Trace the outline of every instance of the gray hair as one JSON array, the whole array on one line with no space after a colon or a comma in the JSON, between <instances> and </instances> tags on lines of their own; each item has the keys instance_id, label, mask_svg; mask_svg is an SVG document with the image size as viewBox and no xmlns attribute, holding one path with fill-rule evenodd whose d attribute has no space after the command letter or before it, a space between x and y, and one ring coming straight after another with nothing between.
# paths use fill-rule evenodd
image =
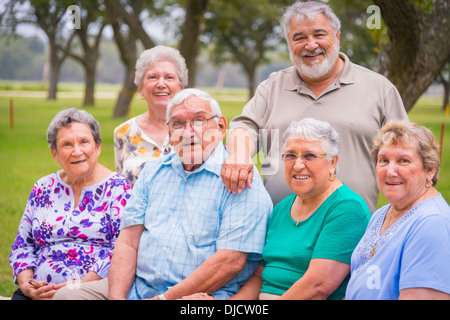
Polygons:
<instances>
[{"instance_id":1,"label":"gray hair","mask_svg":"<svg viewBox=\"0 0 450 320\"><path fill-rule=\"evenodd\" d=\"M95 142L97 145L101 145L102 140L100 136L100 130L101 128L99 123L91 114L84 110L80 110L76 108L70 108L61 111L56 115L50 123L46 133L47 139L48 144L50 148L56 151L57 149L56 143L58 131L63 127L69 127L73 122L77 122L85 124L90 128Z\"/></svg>"},{"instance_id":2,"label":"gray hair","mask_svg":"<svg viewBox=\"0 0 450 320\"><path fill-rule=\"evenodd\" d=\"M156 63L162 61L168 61L172 63L176 66L180 83L183 88L187 87L188 83L188 70L184 58L178 50L170 47L159 45L147 50L143 51L140 56L136 63L135 70L136 68L134 84L138 87L142 85L144 76L147 69L151 67Z\"/></svg>"},{"instance_id":3,"label":"gray hair","mask_svg":"<svg viewBox=\"0 0 450 320\"><path fill-rule=\"evenodd\" d=\"M219 117L222 115L220 107L217 101L208 93L199 89L191 88L179 91L169 103L167 107L166 119L169 120L170 118L171 111L173 107L181 104L189 97L194 95L208 102L213 116L217 116Z\"/></svg>"},{"instance_id":4,"label":"gray hair","mask_svg":"<svg viewBox=\"0 0 450 320\"><path fill-rule=\"evenodd\" d=\"M293 6L288 7L281 20L282 27L283 27L285 38L289 41L290 24L292 19L295 18L299 20L303 20L305 19L311 21L316 18L317 14L322 14L326 16L335 32L340 31L341 24L339 19L327 4L314 1L303 2L299 1L291 5Z\"/></svg>"},{"instance_id":5,"label":"gray hair","mask_svg":"<svg viewBox=\"0 0 450 320\"><path fill-rule=\"evenodd\" d=\"M288 139L293 137L300 138L310 141L321 141L323 149L327 155L327 160L331 161L333 157L338 156L340 152L340 139L339 135L328 122L318 120L311 118L306 118L299 121L293 121L284 133L283 136L283 146L285 146Z\"/></svg>"}]
</instances>

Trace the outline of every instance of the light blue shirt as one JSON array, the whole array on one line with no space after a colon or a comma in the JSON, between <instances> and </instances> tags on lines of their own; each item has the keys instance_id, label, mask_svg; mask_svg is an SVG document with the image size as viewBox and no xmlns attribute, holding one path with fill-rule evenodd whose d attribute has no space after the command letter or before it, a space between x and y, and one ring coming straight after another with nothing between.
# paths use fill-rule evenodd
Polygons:
<instances>
[{"instance_id":1,"label":"light blue shirt","mask_svg":"<svg viewBox=\"0 0 450 320\"><path fill-rule=\"evenodd\" d=\"M389 229L380 236L380 230L390 205L386 205L375 212L372 217L365 234L352 254L351 265L351 277L346 292L346 300L397 300L401 290L408 288L429 288L450 293L450 207L440 194L439 196L421 202L402 217ZM376 242L375 253L371 258L369 254Z\"/></svg>"},{"instance_id":2,"label":"light blue shirt","mask_svg":"<svg viewBox=\"0 0 450 320\"><path fill-rule=\"evenodd\" d=\"M150 298L162 293L184 279L219 249L226 249L249 253L247 263L239 275L213 294L217 299L225 299L235 294L253 273L261 257L261 253L264 246L268 221L272 210L272 202L264 186L256 168L251 188L245 188L242 193L234 195L225 188L220 175L222 165L228 155L221 142L203 164L191 173L184 170L180 159L176 153L148 162L142 171L133 189L133 194L125 210L121 228L143 223L145 229L141 237L138 252L136 279L130 290L128 299Z\"/></svg>"}]
</instances>

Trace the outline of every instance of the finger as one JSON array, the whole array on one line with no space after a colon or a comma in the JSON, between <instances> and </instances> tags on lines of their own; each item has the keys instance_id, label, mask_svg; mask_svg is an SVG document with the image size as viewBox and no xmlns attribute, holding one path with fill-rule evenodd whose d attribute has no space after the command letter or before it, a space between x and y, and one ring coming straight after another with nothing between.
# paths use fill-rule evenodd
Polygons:
<instances>
[{"instance_id":1,"label":"finger","mask_svg":"<svg viewBox=\"0 0 450 320\"><path fill-rule=\"evenodd\" d=\"M238 192L238 187L240 174L241 170L237 169L238 170L233 170L231 171L230 182L230 188L232 193L235 194Z\"/></svg>"},{"instance_id":2,"label":"finger","mask_svg":"<svg viewBox=\"0 0 450 320\"><path fill-rule=\"evenodd\" d=\"M230 181L231 169L226 166L226 164L223 164L222 168L221 173L222 180L225 186L229 192L231 192Z\"/></svg>"},{"instance_id":3,"label":"finger","mask_svg":"<svg viewBox=\"0 0 450 320\"><path fill-rule=\"evenodd\" d=\"M251 184L253 180L254 172L253 168L249 173L246 181L246 186L249 188L251 188Z\"/></svg>"},{"instance_id":4,"label":"finger","mask_svg":"<svg viewBox=\"0 0 450 320\"><path fill-rule=\"evenodd\" d=\"M237 184L238 193L241 193L243 190L246 184L246 182L248 178L248 171L246 170L242 170L239 172L239 176Z\"/></svg>"}]
</instances>

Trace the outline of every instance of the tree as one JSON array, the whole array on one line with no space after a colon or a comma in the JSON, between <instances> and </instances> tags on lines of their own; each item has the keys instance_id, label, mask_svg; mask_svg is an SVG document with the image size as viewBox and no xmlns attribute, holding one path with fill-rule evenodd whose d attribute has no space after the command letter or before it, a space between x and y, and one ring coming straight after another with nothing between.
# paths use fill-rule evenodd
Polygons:
<instances>
[{"instance_id":1,"label":"tree","mask_svg":"<svg viewBox=\"0 0 450 320\"><path fill-rule=\"evenodd\" d=\"M265 0L244 2L236 0L219 1L219 0L212 3L210 15L206 22L207 26L206 30L210 36L214 44L213 55L216 63L220 64L227 61L237 61L246 74L248 81L249 96L252 97L256 86L256 72L259 65L267 61L266 56L268 51L278 45L282 37L276 32L276 28L279 27L281 14L280 10L287 1L273 1Z\"/></svg>"},{"instance_id":2,"label":"tree","mask_svg":"<svg viewBox=\"0 0 450 320\"><path fill-rule=\"evenodd\" d=\"M450 60L446 65L441 71L438 78L439 78L443 86L444 91L443 104L443 110L446 111L446 108L449 107L450 95ZM445 72L447 72L447 77L445 76Z\"/></svg>"},{"instance_id":3,"label":"tree","mask_svg":"<svg viewBox=\"0 0 450 320\"><path fill-rule=\"evenodd\" d=\"M169 7L181 5L184 9L185 13L184 23L180 26L181 34L179 45L180 52L186 60L186 64L189 71L189 86L195 86L195 81L196 57L198 53L199 43L199 38L204 12L208 4L208 0L176 0L164 2L164 6ZM144 27L145 23L141 19L141 15L145 12L155 15L163 15L167 13L165 8L158 8L157 4L152 0L105 0L105 4L108 9L110 16L123 22L129 29L129 33L141 42L145 49L149 49L157 45L152 38L146 31ZM116 109L113 115L118 116L128 113L129 105L122 104L116 104ZM123 94L128 94L132 91L128 91L131 87L131 79L127 84L127 93ZM119 41L115 40L118 46L125 45L125 41ZM127 50L126 46L125 48L119 48L119 51ZM127 72L127 78L132 77ZM122 101L127 101L127 98Z\"/></svg>"},{"instance_id":4,"label":"tree","mask_svg":"<svg viewBox=\"0 0 450 320\"><path fill-rule=\"evenodd\" d=\"M113 29L115 42L119 51L121 60L125 67L125 75L121 90L115 105L113 113L113 118L128 117L129 108L133 97L137 89L136 85L134 84L135 70L135 64L137 57L137 39L133 32L115 15L114 7L107 4L106 7L106 16Z\"/></svg>"},{"instance_id":5,"label":"tree","mask_svg":"<svg viewBox=\"0 0 450 320\"><path fill-rule=\"evenodd\" d=\"M380 7L382 16L388 29L389 42L385 57L386 75L397 87L403 100L406 110L410 110L423 93L436 78L450 57L450 6L448 0L374 0L374 3Z\"/></svg>"},{"instance_id":6,"label":"tree","mask_svg":"<svg viewBox=\"0 0 450 320\"><path fill-rule=\"evenodd\" d=\"M103 30L106 25L103 17L103 13L98 9L99 4L95 1L82 0L77 3L80 10L80 28L76 28L75 31L81 45L82 51L81 55L74 52L69 52L68 55L79 62L83 67L85 71L85 90L83 102L83 106L94 105L94 99L96 76L97 63L99 58L100 50L100 43L102 36ZM95 29L95 31L89 30L91 29Z\"/></svg>"},{"instance_id":7,"label":"tree","mask_svg":"<svg viewBox=\"0 0 450 320\"><path fill-rule=\"evenodd\" d=\"M63 19L66 13L67 7L71 5L71 0L30 0L27 2L23 0L9 0L5 5L5 9L0 18L2 25L5 25L7 32L14 33L17 25L23 23L29 23L34 24L41 28L47 36L49 49L50 81L48 92L48 99L52 100L56 99L57 87L61 65L68 56L75 33L67 28L66 29Z\"/></svg>"}]
</instances>

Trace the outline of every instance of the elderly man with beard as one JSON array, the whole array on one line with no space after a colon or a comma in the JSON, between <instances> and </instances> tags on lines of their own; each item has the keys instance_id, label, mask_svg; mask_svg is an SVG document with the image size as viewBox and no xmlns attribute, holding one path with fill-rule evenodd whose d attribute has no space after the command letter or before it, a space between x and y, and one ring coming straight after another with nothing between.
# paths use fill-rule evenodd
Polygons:
<instances>
[{"instance_id":1,"label":"elderly man with beard","mask_svg":"<svg viewBox=\"0 0 450 320\"><path fill-rule=\"evenodd\" d=\"M246 187L250 188L253 177L253 165L252 156L263 149L265 158L260 172L264 177L264 183L275 205L291 192L284 180L284 175L281 163L281 140L284 131L292 121L304 118L314 118L329 122L341 136L342 150L337 177L364 198L372 213L376 208L379 193L376 185L374 168L371 161L370 150L373 138L379 129L390 119L408 119L400 96L394 85L383 76L351 62L345 54L339 52L340 42L340 21L327 5L315 1L303 2L299 1L288 8L282 19L282 23L293 66L272 74L258 86L255 95L246 105L241 114L230 122L231 133L227 139L227 149L230 155L223 165L221 174L224 183L228 190L238 194ZM314 178L306 175L305 179Z\"/></svg>"}]
</instances>

